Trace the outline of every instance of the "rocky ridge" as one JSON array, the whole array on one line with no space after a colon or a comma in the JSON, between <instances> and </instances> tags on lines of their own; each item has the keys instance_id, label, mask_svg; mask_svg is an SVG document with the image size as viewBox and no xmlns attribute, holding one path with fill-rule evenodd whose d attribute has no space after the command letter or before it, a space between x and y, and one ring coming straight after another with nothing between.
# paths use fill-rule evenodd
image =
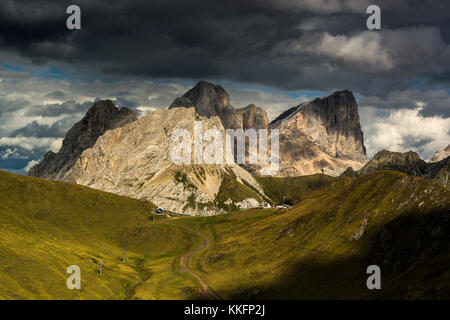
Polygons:
<instances>
[{"instance_id":1,"label":"rocky ridge","mask_svg":"<svg viewBox=\"0 0 450 320\"><path fill-rule=\"evenodd\" d=\"M450 188L449 178L450 174L450 158L448 157L438 162L428 163L421 159L416 152L410 151L405 153L386 151L388 150L382 150L374 156L372 160L367 163L360 171L360 174L366 175L378 170L394 170L403 172L409 175L422 177L436 180L446 188Z\"/></svg>"},{"instance_id":2,"label":"rocky ridge","mask_svg":"<svg viewBox=\"0 0 450 320\"><path fill-rule=\"evenodd\" d=\"M62 144L61 150L57 153L51 151L47 152L42 161L37 165L30 169L27 175L53 180L63 180L66 173L74 164L84 150L92 147L100 136L101 136L108 130L114 129L137 120L136 115L129 108L117 108L111 100L104 100L95 103L88 111L84 117L69 130Z\"/></svg>"}]
</instances>

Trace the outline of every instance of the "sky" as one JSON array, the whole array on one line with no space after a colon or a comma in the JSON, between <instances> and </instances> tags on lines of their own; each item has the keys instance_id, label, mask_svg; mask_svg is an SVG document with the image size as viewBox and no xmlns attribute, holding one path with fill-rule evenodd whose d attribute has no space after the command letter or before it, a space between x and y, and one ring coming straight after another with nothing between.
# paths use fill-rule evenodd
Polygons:
<instances>
[{"instance_id":1,"label":"sky","mask_svg":"<svg viewBox=\"0 0 450 320\"><path fill-rule=\"evenodd\" d=\"M437 0L424 1L410 0L384 1L348 0L244 0L234 1L212 0L92 1L2 0L0 4L0 169L21 174L42 158L47 150L58 151L67 130L81 118L94 101L101 99L112 99L119 107L126 106L143 116L159 108L167 108L171 102L201 80L219 84L227 90L235 107L240 108L252 103L265 108L271 120L284 110L313 98L328 95L338 90L351 90L357 98L367 151L370 156L383 149L404 152L410 150L418 152L422 158L429 159L435 151L446 147L450 142L450 45L449 2ZM77 4L81 10L81 30L69 30L66 26L67 6ZM381 30L368 30L366 9L371 3L381 7Z\"/></svg>"}]
</instances>

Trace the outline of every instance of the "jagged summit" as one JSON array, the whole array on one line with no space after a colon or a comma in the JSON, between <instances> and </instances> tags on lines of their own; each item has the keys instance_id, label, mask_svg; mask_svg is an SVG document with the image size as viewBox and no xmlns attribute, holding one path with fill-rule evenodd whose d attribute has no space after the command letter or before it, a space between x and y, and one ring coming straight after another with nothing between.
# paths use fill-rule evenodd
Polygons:
<instances>
[{"instance_id":1,"label":"jagged summit","mask_svg":"<svg viewBox=\"0 0 450 320\"><path fill-rule=\"evenodd\" d=\"M357 103L351 91L345 90L337 91L324 98L317 98L309 102L290 109L283 113L269 125L272 128L277 128L294 131L299 131L308 137L313 141L326 153L333 157L365 162L368 160L366 154L363 138L363 134L360 124Z\"/></svg>"},{"instance_id":2,"label":"jagged summit","mask_svg":"<svg viewBox=\"0 0 450 320\"><path fill-rule=\"evenodd\" d=\"M61 150L57 153L50 151L45 155L41 163L31 168L27 174L48 179L57 180L61 179L64 175L73 165L83 151L93 146L99 137L109 130L117 128L129 123L138 120L133 111L124 107L120 109L110 100L102 100L93 104L84 117L69 130L62 144Z\"/></svg>"},{"instance_id":3,"label":"jagged summit","mask_svg":"<svg viewBox=\"0 0 450 320\"><path fill-rule=\"evenodd\" d=\"M200 81L191 89L182 96L178 98L170 105L169 109L176 107L190 107L195 106L196 113L202 116L212 117L213 116L220 116L226 113L225 109L230 108L230 99L228 94L221 86L215 85L205 81Z\"/></svg>"},{"instance_id":4,"label":"jagged summit","mask_svg":"<svg viewBox=\"0 0 450 320\"><path fill-rule=\"evenodd\" d=\"M169 108L183 107L188 108L194 106L197 114L208 117L218 116L221 120L223 125L226 129L246 129L253 128L258 129L263 128L267 128L268 124L267 112L263 109L251 104L244 108L240 109L235 109L230 103L230 99L229 95L221 86L212 84L205 81L200 81L191 89L181 97L175 99Z\"/></svg>"},{"instance_id":5,"label":"jagged summit","mask_svg":"<svg viewBox=\"0 0 450 320\"><path fill-rule=\"evenodd\" d=\"M291 108L282 113L270 123L269 129L280 129L280 158L283 165L283 175L300 175L318 173L323 169L328 175L339 175L349 166L356 170L360 169L368 160L364 143L363 134L359 120L358 105L351 91L344 90L335 92L329 96L322 98L316 98L312 100Z\"/></svg>"}]
</instances>

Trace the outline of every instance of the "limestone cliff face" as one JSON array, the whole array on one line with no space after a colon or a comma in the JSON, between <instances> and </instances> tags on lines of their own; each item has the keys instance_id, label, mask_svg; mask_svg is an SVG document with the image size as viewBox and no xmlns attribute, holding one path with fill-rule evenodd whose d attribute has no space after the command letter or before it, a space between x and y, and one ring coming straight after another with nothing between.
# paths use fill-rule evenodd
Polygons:
<instances>
[{"instance_id":1,"label":"limestone cliff face","mask_svg":"<svg viewBox=\"0 0 450 320\"><path fill-rule=\"evenodd\" d=\"M438 162L428 163L421 159L416 152L411 151L404 153L387 151L386 149L376 154L373 159L366 164L360 171L361 174L365 175L377 170L394 170L403 172L407 174L436 180L446 188L450 188L450 158L448 157Z\"/></svg>"},{"instance_id":2,"label":"limestone cliff face","mask_svg":"<svg viewBox=\"0 0 450 320\"><path fill-rule=\"evenodd\" d=\"M322 99L318 98L310 102L288 109L270 123L269 129L280 129L280 159L282 166L281 175L300 175L318 173L323 169L326 174L335 176L341 174L348 166L359 170L368 159L366 155L362 132L359 120L358 107L353 95L349 90L335 92L329 96Z\"/></svg>"},{"instance_id":3,"label":"limestone cliff face","mask_svg":"<svg viewBox=\"0 0 450 320\"><path fill-rule=\"evenodd\" d=\"M187 108L194 107L197 114L208 117L218 116L221 120L223 125L226 129L247 129L251 128L260 129L267 128L268 124L267 112L263 109L251 104L244 108L240 109L235 109L230 103L230 98L227 92L220 86L209 83L204 81L200 81L191 89L181 97L175 99L168 109L183 107Z\"/></svg>"},{"instance_id":4,"label":"limestone cliff face","mask_svg":"<svg viewBox=\"0 0 450 320\"><path fill-rule=\"evenodd\" d=\"M367 161L366 152L363 139L363 134L360 124L358 110L358 106L353 95L350 91L345 90L336 92L329 96L322 99L318 98L310 102L291 109L286 113L281 115L270 124L270 128L278 128L286 134L300 132L311 140L323 151L333 157L357 161Z\"/></svg>"},{"instance_id":5,"label":"limestone cliff face","mask_svg":"<svg viewBox=\"0 0 450 320\"><path fill-rule=\"evenodd\" d=\"M93 146L99 137L109 130L117 128L137 120L136 115L130 110L126 108L119 109L109 100L105 100L94 103L82 120L77 123L70 129L62 143L62 147L58 153L50 152L47 153L41 163L30 169L28 175L54 180L62 180L68 170L72 167L83 151Z\"/></svg>"},{"instance_id":6,"label":"limestone cliff face","mask_svg":"<svg viewBox=\"0 0 450 320\"><path fill-rule=\"evenodd\" d=\"M202 121L203 132L211 127L224 131L221 121L218 117L202 117L195 113L194 108L174 108L169 110L158 110L145 117L114 130L109 130L97 140L94 146L85 150L61 180L70 181L97 189L135 198L148 200L171 211L195 215L207 215L216 214L224 211L223 205L234 205L238 208L250 201L244 199L253 199L257 202L261 202L264 196L264 192L252 175L237 165L204 165L182 164L178 165L173 162L170 155L177 142L172 140L171 136L175 129L186 129L193 136L194 121ZM223 190L223 183L233 184L245 191L243 198L228 196Z\"/></svg>"},{"instance_id":7,"label":"limestone cliff face","mask_svg":"<svg viewBox=\"0 0 450 320\"><path fill-rule=\"evenodd\" d=\"M429 162L437 162L442 160L450 156L450 143L445 149L437 151L430 160Z\"/></svg>"}]
</instances>

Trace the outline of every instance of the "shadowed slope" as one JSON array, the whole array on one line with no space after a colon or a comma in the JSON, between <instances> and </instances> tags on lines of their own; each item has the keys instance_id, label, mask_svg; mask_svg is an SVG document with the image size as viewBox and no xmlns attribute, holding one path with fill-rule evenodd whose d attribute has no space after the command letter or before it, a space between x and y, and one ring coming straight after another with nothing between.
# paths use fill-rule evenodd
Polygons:
<instances>
[{"instance_id":1,"label":"shadowed slope","mask_svg":"<svg viewBox=\"0 0 450 320\"><path fill-rule=\"evenodd\" d=\"M258 221L239 227L224 229L215 245L196 259L196 268L200 275L224 297L243 298L281 298L301 299L324 298L340 299L377 297L396 298L449 298L449 273L448 269L450 252L447 245L449 238L450 193L436 182L391 171L381 171L357 178L344 178L328 187L310 194L298 206L287 211L278 210ZM375 292L366 289L366 267L372 264L378 265L382 268L383 290Z\"/></svg>"}]
</instances>

